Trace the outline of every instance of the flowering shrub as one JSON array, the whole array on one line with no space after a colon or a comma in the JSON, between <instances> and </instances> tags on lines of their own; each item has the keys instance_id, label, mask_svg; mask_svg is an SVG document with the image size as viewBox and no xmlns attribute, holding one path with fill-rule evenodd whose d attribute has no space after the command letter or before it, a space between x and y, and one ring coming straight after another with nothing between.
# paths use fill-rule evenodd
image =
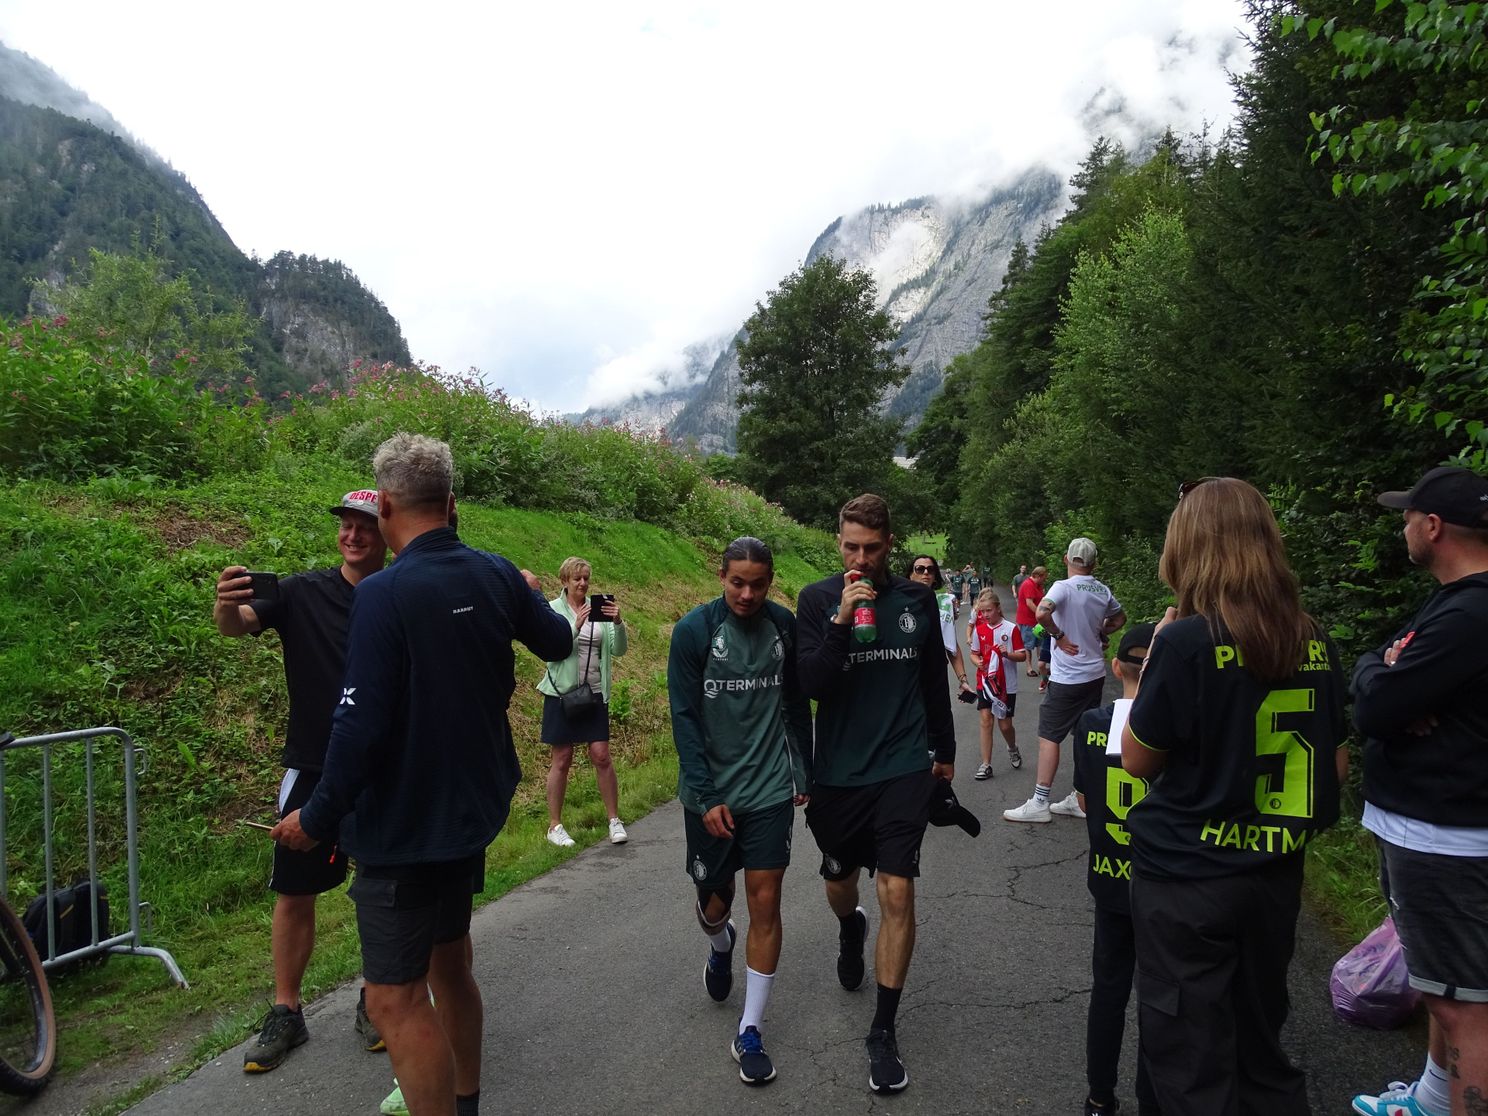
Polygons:
<instances>
[{"instance_id":1,"label":"flowering shrub","mask_svg":"<svg viewBox=\"0 0 1488 1116\"><path fill-rule=\"evenodd\" d=\"M193 360L189 351L176 354L166 374L151 373L143 358L112 349L99 339L76 336L61 317L53 319L27 319L12 327L0 322L0 471L61 480L79 480L124 472L147 473L170 479L207 473L226 466L254 468L262 462L265 445L258 403L223 406L197 392L188 373Z\"/></svg>"}]
</instances>

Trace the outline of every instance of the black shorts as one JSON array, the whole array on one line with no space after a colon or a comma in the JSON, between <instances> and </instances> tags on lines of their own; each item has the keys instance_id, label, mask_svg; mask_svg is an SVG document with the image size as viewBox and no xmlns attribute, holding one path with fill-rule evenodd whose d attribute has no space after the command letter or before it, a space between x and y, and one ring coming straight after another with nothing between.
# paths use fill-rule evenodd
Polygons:
<instances>
[{"instance_id":1,"label":"black shorts","mask_svg":"<svg viewBox=\"0 0 1488 1116\"><path fill-rule=\"evenodd\" d=\"M1045 699L1039 709L1038 737L1060 745L1072 731L1083 712L1099 707L1103 696L1105 681L1103 677L1088 682L1069 684L1049 681Z\"/></svg>"},{"instance_id":2,"label":"black shorts","mask_svg":"<svg viewBox=\"0 0 1488 1116\"><path fill-rule=\"evenodd\" d=\"M1006 695L1003 700L1007 708L1007 718L1011 718L1015 712L1018 693L1014 692ZM991 701L978 691L976 705L977 710L991 709Z\"/></svg>"},{"instance_id":3,"label":"black shorts","mask_svg":"<svg viewBox=\"0 0 1488 1116\"><path fill-rule=\"evenodd\" d=\"M293 896L321 894L339 887L346 880L349 858L336 844L323 843L306 852L297 851L275 842L269 888L278 894ZM293 771L279 814L280 818L302 807L311 797L321 778L320 771Z\"/></svg>"},{"instance_id":4,"label":"black shorts","mask_svg":"<svg viewBox=\"0 0 1488 1116\"><path fill-rule=\"evenodd\" d=\"M610 741L610 729L607 703L600 702L587 713L577 717L569 717L563 712L559 698L544 695L544 700L540 733L541 742L554 746L566 746Z\"/></svg>"},{"instance_id":5,"label":"black shorts","mask_svg":"<svg viewBox=\"0 0 1488 1116\"><path fill-rule=\"evenodd\" d=\"M844 787L816 786L806 810L806 821L823 855L820 875L829 880L844 880L861 868L909 878L918 877L920 849L928 821L934 780L929 768L873 784Z\"/></svg>"},{"instance_id":6,"label":"black shorts","mask_svg":"<svg viewBox=\"0 0 1488 1116\"><path fill-rule=\"evenodd\" d=\"M441 863L377 867L360 864L348 894L356 906L365 980L379 984L404 984L421 979L427 974L433 946L459 940L468 934L473 896L484 888L485 850L466 858Z\"/></svg>"},{"instance_id":7,"label":"black shorts","mask_svg":"<svg viewBox=\"0 0 1488 1116\"><path fill-rule=\"evenodd\" d=\"M1432 854L1406 849L1381 840L1381 887L1389 903L1403 951L1410 985L1424 993L1467 1002L1488 1002L1488 858Z\"/></svg>"},{"instance_id":8,"label":"black shorts","mask_svg":"<svg viewBox=\"0 0 1488 1116\"><path fill-rule=\"evenodd\" d=\"M708 833L701 815L684 809L684 828L686 839L686 869L698 888L713 889L725 887L738 870L759 870L784 869L789 865L794 814L793 803L788 800L779 805L734 815L734 835L730 838L718 838Z\"/></svg>"}]
</instances>

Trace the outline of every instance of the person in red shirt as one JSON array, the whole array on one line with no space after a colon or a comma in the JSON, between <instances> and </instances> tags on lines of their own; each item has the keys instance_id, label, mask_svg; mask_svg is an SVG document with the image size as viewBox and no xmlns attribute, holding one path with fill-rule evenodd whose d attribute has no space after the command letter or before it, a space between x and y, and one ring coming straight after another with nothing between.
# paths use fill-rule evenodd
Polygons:
<instances>
[{"instance_id":1,"label":"person in red shirt","mask_svg":"<svg viewBox=\"0 0 1488 1116\"><path fill-rule=\"evenodd\" d=\"M1028 651L1028 676L1037 677L1046 667L1039 660L1037 642L1033 630L1037 623L1036 610L1042 598L1048 573L1044 566L1037 566L1018 587L1016 593L1017 602L1014 621L1020 629L1023 645Z\"/></svg>"}]
</instances>

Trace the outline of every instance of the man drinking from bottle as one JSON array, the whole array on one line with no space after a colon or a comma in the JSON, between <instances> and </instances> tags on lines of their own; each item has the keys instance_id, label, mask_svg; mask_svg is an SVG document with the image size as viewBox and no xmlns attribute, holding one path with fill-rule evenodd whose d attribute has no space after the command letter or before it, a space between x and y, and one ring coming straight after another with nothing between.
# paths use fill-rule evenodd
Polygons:
<instances>
[{"instance_id":1,"label":"man drinking from bottle","mask_svg":"<svg viewBox=\"0 0 1488 1116\"><path fill-rule=\"evenodd\" d=\"M914 945L914 880L937 777L952 778L956 748L937 603L929 587L890 574L887 562L892 543L888 505L878 495L863 494L841 507L837 542L845 572L804 587L798 598L798 673L803 693L817 700L813 793L806 819L821 850L827 902L840 921L838 975L844 990L856 990L864 981L868 918L858 901L861 869L876 873L880 924L875 947L876 1010L867 1039L871 1091L896 1093L909 1083L896 1041L895 1020Z\"/></svg>"}]
</instances>

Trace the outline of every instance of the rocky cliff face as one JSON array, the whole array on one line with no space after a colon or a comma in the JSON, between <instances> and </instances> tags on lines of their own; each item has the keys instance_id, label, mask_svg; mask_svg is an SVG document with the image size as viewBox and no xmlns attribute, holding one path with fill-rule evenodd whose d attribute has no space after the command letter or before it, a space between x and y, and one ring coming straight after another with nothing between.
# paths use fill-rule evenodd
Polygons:
<instances>
[{"instance_id":1,"label":"rocky cliff face","mask_svg":"<svg viewBox=\"0 0 1488 1116\"><path fill-rule=\"evenodd\" d=\"M912 374L883 405L913 426L942 382L945 368L955 356L970 351L981 339L988 301L1000 285L1012 249L1020 239L1031 244L1040 226L1056 219L1064 204L1063 184L1051 171L1031 170L1012 185L971 201L918 198L894 206L871 206L832 223L809 249L807 263L827 253L874 275L882 305L902 327L898 340ZM738 413L739 369L735 345L729 345L674 419L670 428L674 438L694 441L703 453L734 452Z\"/></svg>"},{"instance_id":2,"label":"rocky cliff face","mask_svg":"<svg viewBox=\"0 0 1488 1116\"><path fill-rule=\"evenodd\" d=\"M912 372L898 391L884 400L885 407L914 425L941 384L946 367L954 357L971 350L981 339L988 301L1000 285L1012 249L1020 239L1031 244L1040 226L1056 219L1064 204L1063 184L1051 171L1031 170L1013 184L968 201L923 197L895 205L874 205L834 221L809 248L807 263L827 253L874 275L882 306L903 327L897 341ZM623 421L650 433L665 427L677 440L692 441L703 453L734 452L740 368L732 341L697 381L666 392L638 396L617 407L592 410L574 418L583 421Z\"/></svg>"}]
</instances>

